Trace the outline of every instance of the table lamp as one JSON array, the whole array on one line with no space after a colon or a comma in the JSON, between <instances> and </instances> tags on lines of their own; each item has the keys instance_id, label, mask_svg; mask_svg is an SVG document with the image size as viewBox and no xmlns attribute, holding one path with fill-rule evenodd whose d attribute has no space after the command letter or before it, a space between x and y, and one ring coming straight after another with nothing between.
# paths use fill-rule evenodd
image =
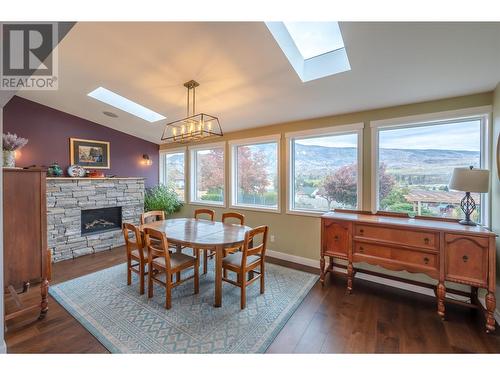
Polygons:
<instances>
[{"instance_id":1,"label":"table lamp","mask_svg":"<svg viewBox=\"0 0 500 375\"><path fill-rule=\"evenodd\" d=\"M477 206L471 195L471 192L478 193L484 193L488 192L489 186L489 170L483 169L474 169L472 165L468 168L454 168L452 176L448 187L453 190L462 191L466 193L465 197L460 201L461 208L465 215L465 219L459 221L460 224L473 226L478 225L469 218Z\"/></svg>"}]
</instances>

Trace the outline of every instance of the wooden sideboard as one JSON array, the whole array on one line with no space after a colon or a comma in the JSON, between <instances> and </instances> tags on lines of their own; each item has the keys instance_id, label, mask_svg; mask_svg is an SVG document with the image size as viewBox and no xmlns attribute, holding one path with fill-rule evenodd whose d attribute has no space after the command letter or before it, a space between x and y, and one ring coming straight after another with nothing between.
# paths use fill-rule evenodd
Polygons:
<instances>
[{"instance_id":1,"label":"wooden sideboard","mask_svg":"<svg viewBox=\"0 0 500 375\"><path fill-rule=\"evenodd\" d=\"M27 312L39 310L41 318L46 314L48 307L48 288L50 276L50 254L47 245L46 180L46 170L40 168L20 169L11 169L3 168L3 209L4 253L4 283L6 291L10 293L18 309L12 312L6 312L5 320L9 320ZM26 292L33 282L41 282L41 303L25 307L18 295L18 292Z\"/></svg>"},{"instance_id":2,"label":"wooden sideboard","mask_svg":"<svg viewBox=\"0 0 500 375\"><path fill-rule=\"evenodd\" d=\"M488 290L485 299L486 332L495 331L494 311L496 307L495 290L495 259L496 253L494 233L480 226L464 226L454 221L417 218L413 219L401 216L382 214L371 214L366 212L336 211L323 214L321 222L321 237L322 241L320 265L321 271L320 280L324 284L325 274L333 271L338 264L333 263L335 258L347 260L347 293L352 291L355 272L378 273L356 269L354 264L363 262L393 270L425 274L437 280L437 286L421 283L417 285L434 287L437 300L437 310L440 317L445 319L445 302L447 290L445 280L471 286L470 300L478 306L477 293L478 287ZM327 268L325 258L330 258ZM405 279L391 277L401 282Z\"/></svg>"}]
</instances>

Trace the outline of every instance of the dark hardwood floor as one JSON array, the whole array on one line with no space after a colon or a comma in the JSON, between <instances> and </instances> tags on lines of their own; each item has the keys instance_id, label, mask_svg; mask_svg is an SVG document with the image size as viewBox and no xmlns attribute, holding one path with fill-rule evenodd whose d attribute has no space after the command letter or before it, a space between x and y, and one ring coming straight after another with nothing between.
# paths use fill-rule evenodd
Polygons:
<instances>
[{"instance_id":1,"label":"dark hardwood floor","mask_svg":"<svg viewBox=\"0 0 500 375\"><path fill-rule=\"evenodd\" d=\"M484 330L484 320L480 311L447 304L448 321L442 322L437 315L434 298L356 279L353 295L345 295L345 278L337 276L328 279L324 289L318 282L313 288L268 349L268 353L500 353L500 333L486 334ZM49 311L45 319L39 321L36 315L20 317L7 324L6 340L9 353L108 353L104 347L52 298L49 298ZM113 250L53 264L53 284L94 272L125 261L123 247ZM39 298L39 289L35 285L24 298L29 299ZM269 260L276 263L313 272L315 270L282 261ZM6 301L7 312L11 307L11 301Z\"/></svg>"}]
</instances>

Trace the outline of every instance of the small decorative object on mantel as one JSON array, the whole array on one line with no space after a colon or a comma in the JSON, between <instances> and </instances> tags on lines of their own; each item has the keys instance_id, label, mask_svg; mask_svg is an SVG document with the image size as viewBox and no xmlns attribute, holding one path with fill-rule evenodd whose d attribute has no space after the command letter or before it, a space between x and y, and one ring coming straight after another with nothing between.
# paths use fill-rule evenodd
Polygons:
<instances>
[{"instance_id":1,"label":"small decorative object on mantel","mask_svg":"<svg viewBox=\"0 0 500 375\"><path fill-rule=\"evenodd\" d=\"M471 219L471 215L474 211L476 207L476 203L472 197L470 192L479 193L486 193L489 189L489 170L483 169L474 169L472 165L468 168L455 168L453 171L452 177L449 184L449 189L461 191L466 193L465 197L461 200L461 208L465 215L465 219L459 221L460 224L473 226L478 225Z\"/></svg>"},{"instance_id":2,"label":"small decorative object on mantel","mask_svg":"<svg viewBox=\"0 0 500 375\"><path fill-rule=\"evenodd\" d=\"M72 164L74 165L69 166L67 170L68 175L71 177L85 177L86 175L86 169L81 166L76 164Z\"/></svg>"},{"instance_id":3,"label":"small decorative object on mantel","mask_svg":"<svg viewBox=\"0 0 500 375\"><path fill-rule=\"evenodd\" d=\"M70 156L71 164L76 164L83 167L95 169L110 169L110 142L70 138Z\"/></svg>"},{"instance_id":4,"label":"small decorative object on mantel","mask_svg":"<svg viewBox=\"0 0 500 375\"><path fill-rule=\"evenodd\" d=\"M50 177L59 177L63 176L63 171L62 169L57 162L55 162L51 165L50 165L47 171L47 176Z\"/></svg>"},{"instance_id":5,"label":"small decorative object on mantel","mask_svg":"<svg viewBox=\"0 0 500 375\"><path fill-rule=\"evenodd\" d=\"M25 146L28 142L28 140L24 138L19 137L15 134L8 133L3 135L3 166L9 168L15 168L15 161L16 151L20 149Z\"/></svg>"},{"instance_id":6,"label":"small decorative object on mantel","mask_svg":"<svg viewBox=\"0 0 500 375\"><path fill-rule=\"evenodd\" d=\"M94 170L90 170L88 171L87 172L87 176L91 178L103 178L105 177L103 172L102 171Z\"/></svg>"}]
</instances>

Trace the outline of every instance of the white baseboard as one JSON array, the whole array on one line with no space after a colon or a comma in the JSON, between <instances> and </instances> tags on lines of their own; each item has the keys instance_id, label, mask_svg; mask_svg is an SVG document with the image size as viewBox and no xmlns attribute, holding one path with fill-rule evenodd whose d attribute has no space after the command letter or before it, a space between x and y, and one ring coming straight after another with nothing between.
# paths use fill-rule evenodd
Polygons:
<instances>
[{"instance_id":1,"label":"white baseboard","mask_svg":"<svg viewBox=\"0 0 500 375\"><path fill-rule=\"evenodd\" d=\"M397 288L434 297L434 293L431 289L412 284L389 279L382 277L363 273L361 271L356 276L356 278L373 282L380 284ZM266 255L275 258L319 269L321 263L317 260L289 254L272 250L266 250ZM463 301L468 301L469 298L451 293L447 293L447 297ZM497 307L495 311L495 319L500 325L500 312ZM333 269L342 273L347 273L347 269L336 267ZM480 302L485 308L485 302L484 297L479 297Z\"/></svg>"}]
</instances>

